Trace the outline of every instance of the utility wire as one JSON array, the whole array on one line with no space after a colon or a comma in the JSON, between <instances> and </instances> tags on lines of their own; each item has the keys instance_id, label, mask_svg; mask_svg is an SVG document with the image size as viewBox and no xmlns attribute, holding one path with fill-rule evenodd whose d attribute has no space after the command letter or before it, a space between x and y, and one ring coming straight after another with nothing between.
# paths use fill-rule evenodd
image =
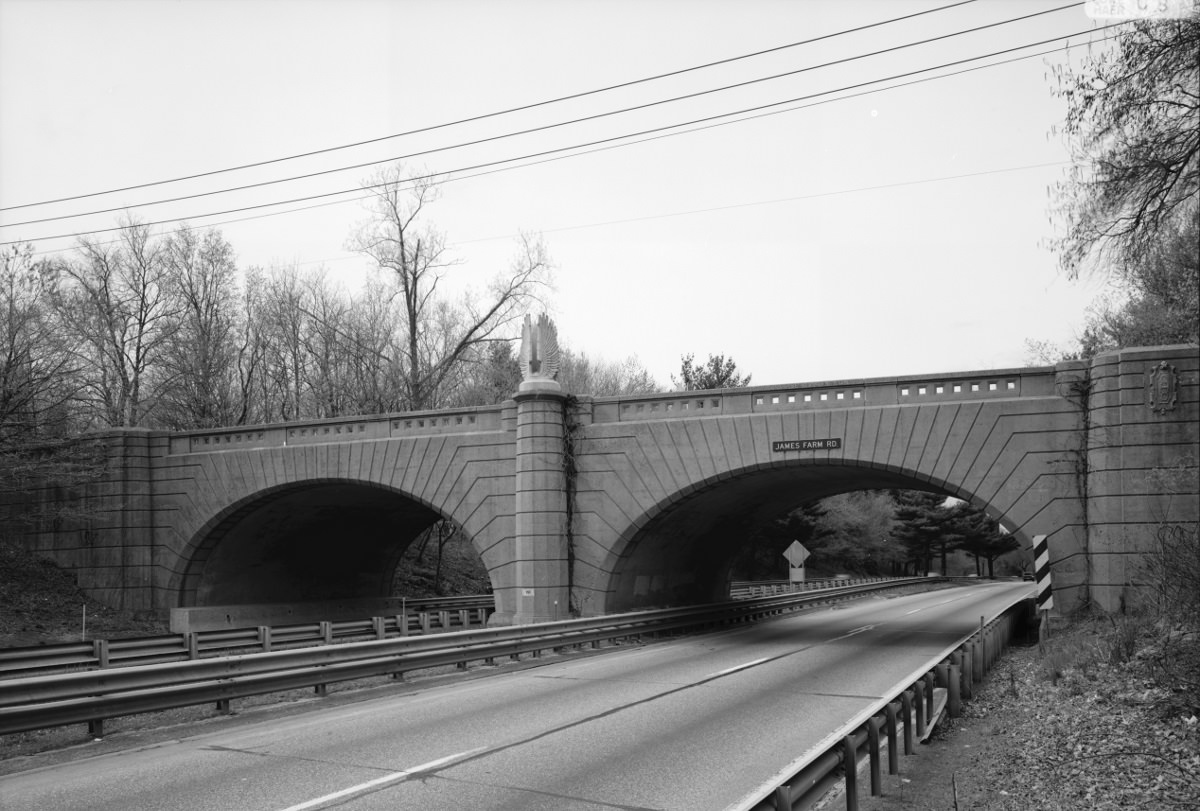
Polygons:
<instances>
[{"instance_id":1,"label":"utility wire","mask_svg":"<svg viewBox=\"0 0 1200 811\"><path fill-rule=\"evenodd\" d=\"M788 108L759 113L734 120L711 123L678 132L664 133L622 143L605 145L566 155L559 155L513 166L499 167L471 174L448 176L441 182L448 183L482 177L644 143L806 109L956 76L1060 52L1059 47L996 62L868 90ZM370 195L363 195L352 199L320 203L284 211L261 214L214 223L210 227L232 224L369 199ZM975 173L913 181L892 185L908 185L1015 171L1070 165L1070 161L1020 166ZM626 220L576 225L542 230L541 234L594 227L603 225L701 213L697 211L673 212ZM454 241L450 246L477 242L511 238L513 234ZM731 208L803 199L808 198L801 197L767 201L755 201L736 205ZM1066 49L1089 46L1115 38L1111 35L1083 43L1068 45ZM861 189L835 191L826 194L837 194L870 190L883 187L868 187ZM49 250L33 252L37 255L56 252ZM340 257L335 259L318 261L340 261L349 257Z\"/></svg>"},{"instance_id":2,"label":"utility wire","mask_svg":"<svg viewBox=\"0 0 1200 811\"><path fill-rule=\"evenodd\" d=\"M991 63L967 68L935 76L916 79L881 88L877 88L788 108L759 113L734 120L711 123L678 132L664 133L622 143L605 145L570 154L548 157L522 164L494 168L472 174L463 174L446 177L442 182L449 183L520 169L692 133L801 110L942 79L1056 53L1062 49L1054 48ZM206 227L216 227L306 211L368 199L372 195L362 195L351 199L326 202L275 212L259 214L211 223ZM1039 164L996 170L992 173L1025 170L1063 164ZM594 223L550 229L542 233L588 228L609 223ZM512 237L507 235L455 241L451 246ZM1066 49L1089 46L1115 38L1110 36L1072 45L1066 45ZM359 257L350 256L304 262L298 264L314 264L326 261L340 261ZM632 220L685 215L698 212L674 212ZM57 253L59 248L31 252L35 256ZM121 240L115 239L94 243L98 245L115 244ZM945 179L953 179L966 176L954 176L950 178L933 178L929 182ZM914 184L923 181L910 181Z\"/></svg>"},{"instance_id":3,"label":"utility wire","mask_svg":"<svg viewBox=\"0 0 1200 811\"><path fill-rule=\"evenodd\" d=\"M751 201L699 209L669 212L629 218L563 226L540 230L541 234L556 233L627 224L761 206L773 205L836 196L974 178L1071 165L1069 161L1059 161L1000 168L960 174L917 179L877 185L834 190L790 197ZM511 238L515 235L508 234L459 240L446 244L450 247ZM295 263L299 265L319 264L362 258L359 254Z\"/></svg>"},{"instance_id":4,"label":"utility wire","mask_svg":"<svg viewBox=\"0 0 1200 811\"><path fill-rule=\"evenodd\" d=\"M0 207L1 212L99 196L206 177L339 151L479 121L633 86L802 46L970 4L977 0L961 0L951 4L886 20L855 27L808 39L651 76L546 100L361 141L297 154L157 181L54 199L5 207Z\"/></svg>"},{"instance_id":5,"label":"utility wire","mask_svg":"<svg viewBox=\"0 0 1200 811\"><path fill-rule=\"evenodd\" d=\"M1080 4L1076 3L937 36L768 76L623 108L454 144L363 163L272 180L135 204L136 208L143 208L273 185L375 166L536 133L714 94L812 71L924 45L1013 23L1071 8ZM75 214L61 215L11 223L0 227L17 227L117 212L128 209L129 205L114 207Z\"/></svg>"},{"instance_id":6,"label":"utility wire","mask_svg":"<svg viewBox=\"0 0 1200 811\"><path fill-rule=\"evenodd\" d=\"M451 173L466 172L558 154L679 128L715 121L723 118L755 112L863 87L980 60L1120 26L1126 23L1118 23L1010 48L978 56L961 59L929 67L785 100L626 134L510 158L486 162L443 172L433 173L406 179L409 183L431 179ZM150 226L159 225L191 219L217 216L327 198L367 190L385 188L394 184L386 182L353 189L349 189L183 217L178 217L145 223ZM59 239L121 230L122 226L40 237L40 240ZM27 242L31 240L9 240L0 243L6 245Z\"/></svg>"}]
</instances>

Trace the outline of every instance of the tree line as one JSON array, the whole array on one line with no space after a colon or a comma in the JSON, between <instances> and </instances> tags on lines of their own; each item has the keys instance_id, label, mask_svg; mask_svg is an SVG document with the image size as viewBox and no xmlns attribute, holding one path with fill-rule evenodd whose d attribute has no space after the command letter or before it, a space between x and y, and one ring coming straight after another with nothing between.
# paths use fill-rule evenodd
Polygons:
<instances>
[{"instance_id":1,"label":"tree line","mask_svg":"<svg viewBox=\"0 0 1200 811\"><path fill-rule=\"evenodd\" d=\"M763 528L748 541L733 564L733 580L781 579L787 568L782 553L792 542L800 542L811 554L805 568L825 574L846 573L869 575L919 575L930 572L949 573L948 558L955 552L964 552L973 563L976 576L993 578L997 573L996 561L1021 546L979 507L935 493L911 490L847 492L802 505ZM999 573L1009 574L1028 569L1028 560L1024 558Z\"/></svg>"},{"instance_id":2,"label":"tree line","mask_svg":"<svg viewBox=\"0 0 1200 811\"><path fill-rule=\"evenodd\" d=\"M437 196L436 183L408 178L399 165L370 180L371 212L349 238L348 247L370 258L378 272L359 291L347 292L322 268L303 270L293 265L238 267L235 248L216 228L198 229L185 224L161 234L127 214L114 240L83 237L69 253L40 256L30 244L8 247L0 269L0 450L50 442L94 429L140 427L183 430L498 403L515 392L520 377L511 342L521 315L544 304L552 285L552 265L540 237L523 235L508 266L493 274L486 290L452 299L440 289L453 265L441 233L427 221L427 209ZM570 384L598 394L655 391L660 387L634 357L620 362L596 361L567 351L563 370Z\"/></svg>"}]
</instances>

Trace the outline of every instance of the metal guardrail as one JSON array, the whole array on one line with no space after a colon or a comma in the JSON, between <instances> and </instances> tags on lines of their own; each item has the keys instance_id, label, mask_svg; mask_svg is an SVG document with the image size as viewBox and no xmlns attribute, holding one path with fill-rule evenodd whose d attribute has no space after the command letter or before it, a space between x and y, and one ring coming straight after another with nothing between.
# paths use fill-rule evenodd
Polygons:
<instances>
[{"instance_id":1,"label":"metal guardrail","mask_svg":"<svg viewBox=\"0 0 1200 811\"><path fill-rule=\"evenodd\" d=\"M840 577L842 578L829 578L796 582L785 580L759 581L733 581L730 585L730 596L735 599L801 592L842 586L881 582L893 579L884 577L862 578Z\"/></svg>"},{"instance_id":2,"label":"metal guardrail","mask_svg":"<svg viewBox=\"0 0 1200 811\"><path fill-rule=\"evenodd\" d=\"M183 661L206 657L270 651L288 647L326 645L339 642L447 632L485 626L495 606L491 594L465 597L411 602L417 608L389 616L340 621L216 630L110 640L100 639L70 643L0 649L0 678L29 674Z\"/></svg>"},{"instance_id":3,"label":"metal guardrail","mask_svg":"<svg viewBox=\"0 0 1200 811\"><path fill-rule=\"evenodd\" d=\"M1032 601L1024 594L986 624L947 648L901 682L888 698L875 703L828 737L829 745L809 752L778 775L773 787L743 802L730 811L798 811L811 808L842 783L848 811L857 811L859 794L858 773L864 761L868 766L871 796L882 795L882 753L886 747L889 775L898 775L900 745L907 756L913 753L914 734L922 739L935 722L935 690L946 690L946 708L952 718L960 715L962 698L971 698L974 684L980 682L1005 651L1024 615L1027 619L1034 611Z\"/></svg>"},{"instance_id":4,"label":"metal guardrail","mask_svg":"<svg viewBox=\"0 0 1200 811\"><path fill-rule=\"evenodd\" d=\"M0 681L0 735L74 723L87 723L93 735L100 738L106 718L214 702L220 711L228 711L231 699L312 686L322 695L328 683L374 676L401 676L408 671L454 664L464 668L470 660L490 662L499 657L539 656L542 651L589 644L598 648L601 642L750 621L797 610L807 605L851 597L876 590L928 582L924 577L832 589L800 595L780 596L538 624L472 630L234 656L13 679Z\"/></svg>"}]
</instances>

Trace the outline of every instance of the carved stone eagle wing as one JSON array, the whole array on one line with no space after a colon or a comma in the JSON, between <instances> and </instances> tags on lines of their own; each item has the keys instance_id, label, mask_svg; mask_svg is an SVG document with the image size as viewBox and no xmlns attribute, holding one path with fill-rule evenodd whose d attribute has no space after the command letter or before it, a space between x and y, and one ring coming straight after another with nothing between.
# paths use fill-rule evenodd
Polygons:
<instances>
[{"instance_id":1,"label":"carved stone eagle wing","mask_svg":"<svg viewBox=\"0 0 1200 811\"><path fill-rule=\"evenodd\" d=\"M539 326L541 330L539 345L541 365L540 371L542 376L548 379L557 380L560 368L560 353L555 324L544 314L539 317Z\"/></svg>"},{"instance_id":2,"label":"carved stone eagle wing","mask_svg":"<svg viewBox=\"0 0 1200 811\"><path fill-rule=\"evenodd\" d=\"M527 313L524 320L519 358L519 363L524 380L554 380L557 376L560 364L560 355L554 323L544 314L539 316L537 322L533 322Z\"/></svg>"}]
</instances>

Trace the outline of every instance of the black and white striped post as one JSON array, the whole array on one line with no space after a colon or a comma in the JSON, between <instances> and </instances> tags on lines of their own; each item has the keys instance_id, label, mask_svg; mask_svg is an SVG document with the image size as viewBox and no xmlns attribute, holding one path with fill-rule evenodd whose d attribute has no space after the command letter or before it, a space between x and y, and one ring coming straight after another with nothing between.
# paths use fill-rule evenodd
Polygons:
<instances>
[{"instance_id":1,"label":"black and white striped post","mask_svg":"<svg viewBox=\"0 0 1200 811\"><path fill-rule=\"evenodd\" d=\"M1047 626L1048 612L1053 606L1050 560L1046 535L1034 535L1033 540L1033 552L1035 561L1036 603L1039 619L1039 639Z\"/></svg>"}]
</instances>

